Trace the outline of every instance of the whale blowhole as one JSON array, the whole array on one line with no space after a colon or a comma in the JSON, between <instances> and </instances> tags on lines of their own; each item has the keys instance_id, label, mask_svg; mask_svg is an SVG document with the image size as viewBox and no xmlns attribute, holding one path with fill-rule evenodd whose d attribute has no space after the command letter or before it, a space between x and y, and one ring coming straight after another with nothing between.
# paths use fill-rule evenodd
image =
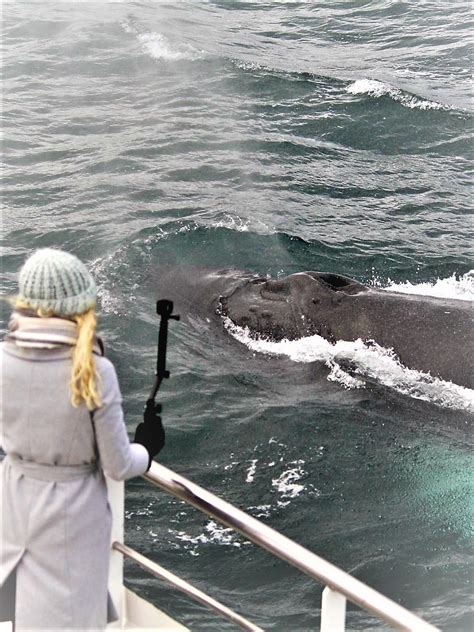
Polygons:
<instances>
[{"instance_id":1,"label":"whale blowhole","mask_svg":"<svg viewBox=\"0 0 474 632\"><path fill-rule=\"evenodd\" d=\"M321 272L306 272L306 274L318 282L324 287L334 292L341 292L352 295L367 291L367 287L355 280L340 274Z\"/></svg>"}]
</instances>

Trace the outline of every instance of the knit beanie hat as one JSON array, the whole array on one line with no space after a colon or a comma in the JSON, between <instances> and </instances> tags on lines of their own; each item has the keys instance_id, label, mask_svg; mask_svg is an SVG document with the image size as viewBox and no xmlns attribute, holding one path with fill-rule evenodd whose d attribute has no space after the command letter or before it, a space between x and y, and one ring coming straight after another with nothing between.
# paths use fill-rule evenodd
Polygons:
<instances>
[{"instance_id":1,"label":"knit beanie hat","mask_svg":"<svg viewBox=\"0 0 474 632\"><path fill-rule=\"evenodd\" d=\"M19 299L25 301L32 307L51 311L58 316L70 316L83 313L95 305L97 292L95 282L86 267L76 256L61 250L46 248L37 250L26 260L19 273Z\"/></svg>"}]
</instances>

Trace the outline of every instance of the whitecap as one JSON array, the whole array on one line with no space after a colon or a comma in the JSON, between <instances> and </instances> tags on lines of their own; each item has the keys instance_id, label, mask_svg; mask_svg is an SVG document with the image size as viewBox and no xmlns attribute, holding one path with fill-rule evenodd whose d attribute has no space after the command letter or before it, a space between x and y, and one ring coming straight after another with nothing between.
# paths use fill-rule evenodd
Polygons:
<instances>
[{"instance_id":1,"label":"whitecap","mask_svg":"<svg viewBox=\"0 0 474 632\"><path fill-rule=\"evenodd\" d=\"M125 32L135 35L141 46L143 52L154 59L167 61L188 60L193 61L202 58L203 53L190 45L182 42L178 43L170 41L165 35L155 32L142 32L134 25L124 21L121 25Z\"/></svg>"},{"instance_id":2,"label":"whitecap","mask_svg":"<svg viewBox=\"0 0 474 632\"><path fill-rule=\"evenodd\" d=\"M144 52L154 59L171 61L187 59L189 60L193 60L197 58L196 53L188 49L186 50L175 45L172 45L170 41L164 36L158 33L148 32L137 36Z\"/></svg>"},{"instance_id":3,"label":"whitecap","mask_svg":"<svg viewBox=\"0 0 474 632\"><path fill-rule=\"evenodd\" d=\"M450 107L435 101L423 99L402 90L390 84L376 80L366 79L360 79L350 84L346 89L348 93L356 95L363 94L376 98L387 96L398 102L403 106L412 109L426 110L431 109L446 110L451 109Z\"/></svg>"}]
</instances>

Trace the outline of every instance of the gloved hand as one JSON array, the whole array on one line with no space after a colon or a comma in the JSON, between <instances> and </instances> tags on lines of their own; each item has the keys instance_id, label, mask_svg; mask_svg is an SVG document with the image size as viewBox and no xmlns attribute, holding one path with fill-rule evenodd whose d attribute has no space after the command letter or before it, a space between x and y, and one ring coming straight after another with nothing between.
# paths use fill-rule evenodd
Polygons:
<instances>
[{"instance_id":1,"label":"gloved hand","mask_svg":"<svg viewBox=\"0 0 474 632\"><path fill-rule=\"evenodd\" d=\"M152 460L161 450L165 443L165 433L159 413L161 412L161 406L150 399L147 401L143 417L144 421L137 426L135 433L134 442L143 445L147 450L149 454L149 461L148 470L151 466Z\"/></svg>"}]
</instances>

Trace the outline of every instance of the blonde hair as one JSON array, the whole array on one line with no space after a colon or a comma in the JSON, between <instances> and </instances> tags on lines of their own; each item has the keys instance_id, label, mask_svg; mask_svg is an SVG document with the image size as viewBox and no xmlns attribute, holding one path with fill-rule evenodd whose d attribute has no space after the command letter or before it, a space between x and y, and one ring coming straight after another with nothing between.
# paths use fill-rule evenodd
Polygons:
<instances>
[{"instance_id":1,"label":"blonde hair","mask_svg":"<svg viewBox=\"0 0 474 632\"><path fill-rule=\"evenodd\" d=\"M71 395L71 402L76 408L84 401L90 412L101 405L101 399L98 390L98 375L93 350L97 321L94 307L81 314L71 317L77 324L77 328L78 338L72 354L72 366L70 383Z\"/></svg>"},{"instance_id":2,"label":"blonde hair","mask_svg":"<svg viewBox=\"0 0 474 632\"><path fill-rule=\"evenodd\" d=\"M101 399L98 387L99 377L93 352L97 320L94 306L83 313L67 317L71 320L75 321L77 325L77 341L72 350L72 367L69 385L71 393L71 404L77 408L83 401L90 412L101 405ZM50 310L45 310L41 308L34 308L25 301L18 299L11 301L15 309L34 309L40 318L59 317Z\"/></svg>"}]
</instances>

